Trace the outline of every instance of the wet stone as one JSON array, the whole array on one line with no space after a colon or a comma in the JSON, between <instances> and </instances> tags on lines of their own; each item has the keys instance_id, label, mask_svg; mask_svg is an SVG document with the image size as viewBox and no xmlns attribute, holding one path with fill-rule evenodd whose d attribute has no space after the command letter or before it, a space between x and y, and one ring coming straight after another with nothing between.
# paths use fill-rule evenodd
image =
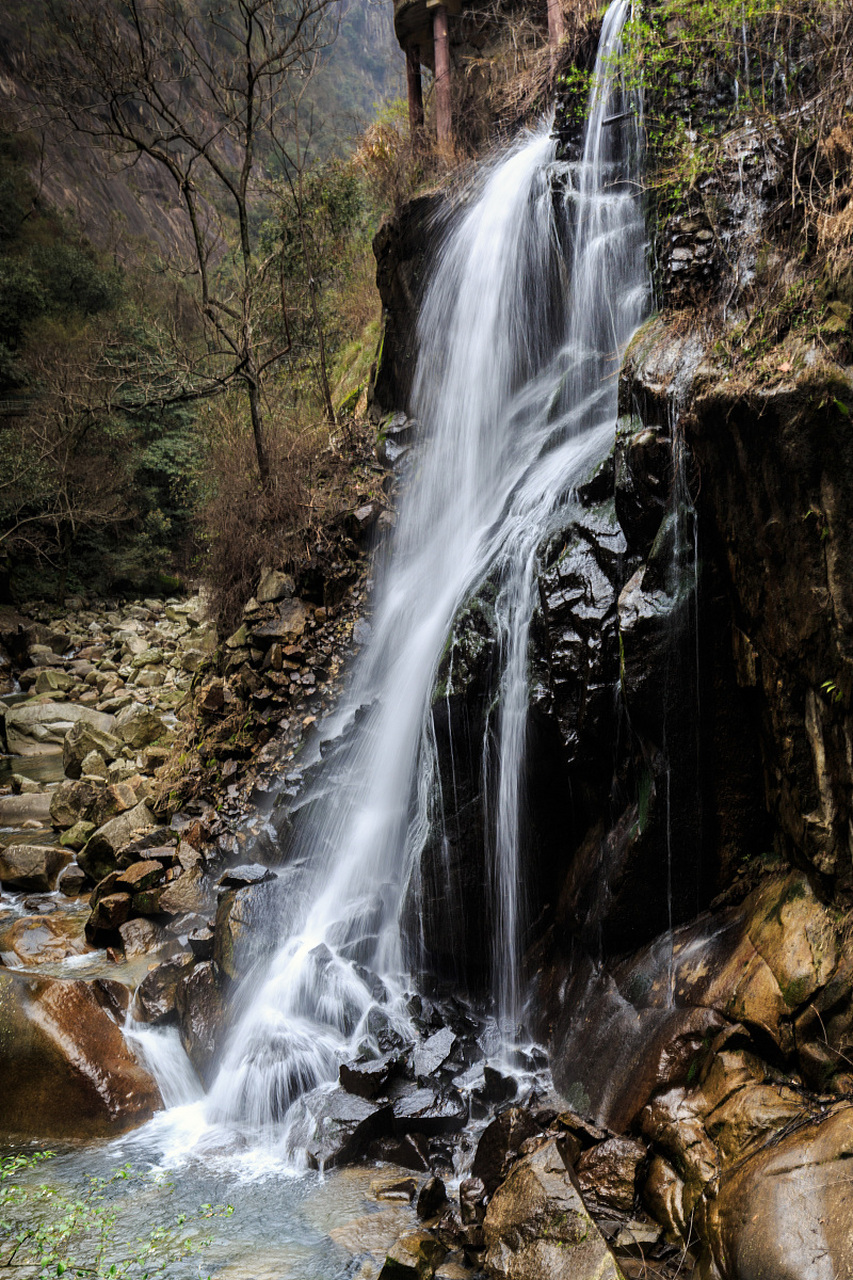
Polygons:
<instances>
[{"instance_id":1,"label":"wet stone","mask_svg":"<svg viewBox=\"0 0 853 1280\"><path fill-rule=\"evenodd\" d=\"M456 1037L450 1027L444 1027L415 1048L413 1055L413 1064L415 1075L419 1080L423 1078L433 1076L452 1053L456 1042Z\"/></svg>"},{"instance_id":2,"label":"wet stone","mask_svg":"<svg viewBox=\"0 0 853 1280\"><path fill-rule=\"evenodd\" d=\"M427 1220L437 1217L444 1212L448 1205L448 1201L445 1184L441 1178L434 1176L426 1180L419 1192L416 1207L418 1217L422 1220Z\"/></svg>"},{"instance_id":3,"label":"wet stone","mask_svg":"<svg viewBox=\"0 0 853 1280\"><path fill-rule=\"evenodd\" d=\"M482 1180L488 1195L492 1195L506 1176L511 1166L518 1157L520 1148L525 1141L539 1133L539 1126L526 1108L510 1107L494 1119L484 1131L480 1139L471 1169L472 1175Z\"/></svg>"},{"instance_id":4,"label":"wet stone","mask_svg":"<svg viewBox=\"0 0 853 1280\"><path fill-rule=\"evenodd\" d=\"M318 1091L304 1096L297 1105L303 1110L307 1135L304 1147L309 1159L315 1168L325 1168L354 1161L362 1156L371 1142L389 1133L392 1120L391 1106L385 1104L379 1106L338 1089Z\"/></svg>"},{"instance_id":5,"label":"wet stone","mask_svg":"<svg viewBox=\"0 0 853 1280\"><path fill-rule=\"evenodd\" d=\"M368 1100L375 1098L383 1092L389 1081L399 1070L402 1058L397 1054L386 1054L379 1058L371 1061L342 1063L339 1070L339 1080L342 1088L349 1093Z\"/></svg>"},{"instance_id":6,"label":"wet stone","mask_svg":"<svg viewBox=\"0 0 853 1280\"><path fill-rule=\"evenodd\" d=\"M266 882L275 878L275 872L261 864L254 863L238 866L230 869L223 874L217 882L217 888L223 890L241 888Z\"/></svg>"},{"instance_id":7,"label":"wet stone","mask_svg":"<svg viewBox=\"0 0 853 1280\"><path fill-rule=\"evenodd\" d=\"M456 1089L439 1094L428 1088L420 1088L394 1101L394 1130L399 1134L416 1131L427 1136L455 1133L463 1130L468 1118L467 1104Z\"/></svg>"}]
</instances>

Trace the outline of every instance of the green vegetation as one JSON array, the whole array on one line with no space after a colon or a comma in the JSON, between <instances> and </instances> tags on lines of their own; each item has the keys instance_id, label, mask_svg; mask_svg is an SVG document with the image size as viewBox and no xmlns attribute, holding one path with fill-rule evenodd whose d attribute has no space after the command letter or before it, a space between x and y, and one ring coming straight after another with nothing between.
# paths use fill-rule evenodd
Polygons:
<instances>
[{"instance_id":1,"label":"green vegetation","mask_svg":"<svg viewBox=\"0 0 853 1280\"><path fill-rule=\"evenodd\" d=\"M33 0L33 21L40 23L42 55L20 52L19 69L38 105L3 122L0 153L0 430L9 467L0 481L0 597L16 599L78 591L149 591L201 571L213 582L222 621L228 621L251 593L259 563L273 561L292 568L324 549L328 519L361 499L366 431L357 424L380 331L370 240L389 202L371 148L352 136L375 114L375 96L398 85L401 62L388 12L326 0L299 0L306 21L296 26L277 0L254 0L209 12L160 0L138 13L146 56L139 55L125 11L111 27L92 21L93 5L81 0L59 16ZM169 225L165 249L160 223L108 256L72 219L53 210L39 185L44 143L59 122L86 153L143 162L162 186ZM238 56L263 69L256 80L232 76ZM110 113L116 94L138 110ZM200 23L209 41L200 54L195 36ZM186 88L174 95L176 65Z\"/></svg>"},{"instance_id":2,"label":"green vegetation","mask_svg":"<svg viewBox=\"0 0 853 1280\"><path fill-rule=\"evenodd\" d=\"M172 1193L174 1185L156 1176L138 1174L127 1164L107 1178L89 1177L79 1186L68 1187L58 1183L36 1183L28 1176L54 1155L49 1151L27 1155L21 1154L0 1158L0 1270L21 1272L43 1278L58 1276L104 1280L123 1277L145 1280L166 1270L170 1264L191 1257L211 1242L199 1229L206 1220L231 1216L231 1206L202 1205L195 1214L179 1213L150 1227L144 1234L131 1239L125 1221L131 1192L135 1199L156 1187L158 1200Z\"/></svg>"}]
</instances>

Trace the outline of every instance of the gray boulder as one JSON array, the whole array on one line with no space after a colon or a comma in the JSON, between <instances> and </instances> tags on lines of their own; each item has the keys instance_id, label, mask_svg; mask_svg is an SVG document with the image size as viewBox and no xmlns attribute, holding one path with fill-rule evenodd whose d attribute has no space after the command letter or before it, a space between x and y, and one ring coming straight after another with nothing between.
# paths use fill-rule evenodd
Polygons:
<instances>
[{"instance_id":1,"label":"gray boulder","mask_svg":"<svg viewBox=\"0 0 853 1280\"><path fill-rule=\"evenodd\" d=\"M153 828L156 824L155 816L144 802L108 821L93 834L78 857L78 862L94 884L103 879L119 865L119 855L122 849L141 833Z\"/></svg>"},{"instance_id":2,"label":"gray boulder","mask_svg":"<svg viewBox=\"0 0 853 1280\"><path fill-rule=\"evenodd\" d=\"M72 779L79 779L84 771L83 763L92 753L96 753L106 763L116 760L122 753L124 745L112 732L103 730L82 720L72 727L65 738L63 745L63 765L66 775Z\"/></svg>"},{"instance_id":3,"label":"gray boulder","mask_svg":"<svg viewBox=\"0 0 853 1280\"><path fill-rule=\"evenodd\" d=\"M84 722L103 733L110 734L114 724L114 717L96 711L87 706L71 703L38 700L26 702L15 706L5 713L5 723L8 749L10 753L27 756L60 752L67 735L76 724Z\"/></svg>"}]
</instances>

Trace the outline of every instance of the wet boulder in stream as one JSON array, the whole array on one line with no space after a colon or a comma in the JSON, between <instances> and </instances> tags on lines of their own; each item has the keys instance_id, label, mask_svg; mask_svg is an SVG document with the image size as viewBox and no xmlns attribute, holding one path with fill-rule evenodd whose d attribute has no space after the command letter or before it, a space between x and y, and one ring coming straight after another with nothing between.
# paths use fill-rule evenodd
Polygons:
<instances>
[{"instance_id":1,"label":"wet boulder in stream","mask_svg":"<svg viewBox=\"0 0 853 1280\"><path fill-rule=\"evenodd\" d=\"M39 978L0 970L0 1073L4 1082L0 1095L0 1131L28 1141L111 1137L148 1119L162 1104L158 1090L151 1076L135 1060L115 1019L123 1016L114 995L127 995L122 987L115 994L109 989L117 984Z\"/></svg>"}]
</instances>

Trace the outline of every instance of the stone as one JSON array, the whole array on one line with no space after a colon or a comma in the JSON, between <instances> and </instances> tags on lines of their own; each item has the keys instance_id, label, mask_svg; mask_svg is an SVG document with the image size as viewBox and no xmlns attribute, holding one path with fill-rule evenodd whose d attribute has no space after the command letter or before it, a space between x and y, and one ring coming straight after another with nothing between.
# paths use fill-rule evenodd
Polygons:
<instances>
[{"instance_id":1,"label":"stone","mask_svg":"<svg viewBox=\"0 0 853 1280\"><path fill-rule=\"evenodd\" d=\"M381 1057L363 1062L344 1062L339 1067L339 1080L341 1087L349 1093L370 1100L384 1092L391 1078L400 1071L402 1060L400 1054L386 1054Z\"/></svg>"},{"instance_id":2,"label":"stone","mask_svg":"<svg viewBox=\"0 0 853 1280\"><path fill-rule=\"evenodd\" d=\"M848 1104L836 1107L765 1146L749 1159L736 1163L721 1179L716 1196L709 1196L697 1215L698 1225L717 1271L703 1273L727 1280L746 1280L766 1276L776 1280L828 1280L853 1275L853 1237L849 1228L853 1217L853 1188L848 1169L853 1153L853 1108Z\"/></svg>"},{"instance_id":3,"label":"stone","mask_svg":"<svg viewBox=\"0 0 853 1280\"><path fill-rule=\"evenodd\" d=\"M471 1167L472 1175L482 1180L487 1194L491 1196L505 1177L518 1155L522 1143L541 1132L539 1126L527 1108L512 1106L493 1119L481 1135Z\"/></svg>"},{"instance_id":4,"label":"stone","mask_svg":"<svg viewBox=\"0 0 853 1280\"><path fill-rule=\"evenodd\" d=\"M87 842L96 829L96 825L92 822L78 821L60 836L59 845L64 848L69 848L76 851L81 849Z\"/></svg>"},{"instance_id":5,"label":"stone","mask_svg":"<svg viewBox=\"0 0 853 1280\"><path fill-rule=\"evenodd\" d=\"M106 781L109 775L107 763L98 751L93 750L88 753L80 763L81 777L96 778Z\"/></svg>"},{"instance_id":6,"label":"stone","mask_svg":"<svg viewBox=\"0 0 853 1280\"><path fill-rule=\"evenodd\" d=\"M126 958L132 959L142 955L153 953L160 949L167 939L166 933L159 925L147 919L137 917L129 920L119 926L118 931Z\"/></svg>"},{"instance_id":7,"label":"stone","mask_svg":"<svg viewBox=\"0 0 853 1280\"><path fill-rule=\"evenodd\" d=\"M589 1214L562 1158L556 1140L549 1140L535 1152L519 1160L488 1203L483 1226L486 1247L485 1267L492 1280L623 1280L622 1272Z\"/></svg>"},{"instance_id":8,"label":"stone","mask_svg":"<svg viewBox=\"0 0 853 1280\"><path fill-rule=\"evenodd\" d=\"M115 732L122 742L134 751L140 751L165 735L168 729L162 717L145 704L132 702L117 714L115 725Z\"/></svg>"},{"instance_id":9,"label":"stone","mask_svg":"<svg viewBox=\"0 0 853 1280\"><path fill-rule=\"evenodd\" d=\"M454 1088L438 1093L429 1088L420 1088L395 1100L393 1105L394 1131L398 1136L415 1131L430 1136L461 1132L468 1119L468 1108L462 1096Z\"/></svg>"},{"instance_id":10,"label":"stone","mask_svg":"<svg viewBox=\"0 0 853 1280\"><path fill-rule=\"evenodd\" d=\"M238 866L230 869L223 874L216 883L218 889L239 889L247 886L259 884L275 878L275 872L261 864L254 863Z\"/></svg>"},{"instance_id":11,"label":"stone","mask_svg":"<svg viewBox=\"0 0 853 1280\"><path fill-rule=\"evenodd\" d=\"M448 1201L445 1184L441 1178L432 1176L424 1182L418 1194L416 1209L418 1217L422 1220L428 1220L439 1216L447 1209Z\"/></svg>"},{"instance_id":12,"label":"stone","mask_svg":"<svg viewBox=\"0 0 853 1280\"><path fill-rule=\"evenodd\" d=\"M213 958L214 952L214 931L208 925L200 925L192 930L187 937L192 953L197 960L208 960Z\"/></svg>"},{"instance_id":13,"label":"stone","mask_svg":"<svg viewBox=\"0 0 853 1280\"><path fill-rule=\"evenodd\" d=\"M226 1024L226 1012L214 962L208 961L199 964L177 980L175 991L175 1005L182 1043L193 1066L204 1084L209 1085L213 1079L217 1047Z\"/></svg>"},{"instance_id":14,"label":"stone","mask_svg":"<svg viewBox=\"0 0 853 1280\"><path fill-rule=\"evenodd\" d=\"M61 828L72 828L79 822L90 820L104 788L98 782L82 779L75 781L66 781L59 786L50 799L50 818L54 826Z\"/></svg>"},{"instance_id":15,"label":"stone","mask_svg":"<svg viewBox=\"0 0 853 1280\"><path fill-rule=\"evenodd\" d=\"M397 1240L387 1255L378 1280L422 1280L433 1276L436 1270L448 1253L447 1246L434 1236L426 1232L415 1231L406 1233Z\"/></svg>"},{"instance_id":16,"label":"stone","mask_svg":"<svg viewBox=\"0 0 853 1280\"><path fill-rule=\"evenodd\" d=\"M102 732L109 734L114 722L113 717L73 703L44 701L31 701L15 706L5 714L5 722L8 750L13 754L28 756L61 752L66 736L77 723L85 723Z\"/></svg>"},{"instance_id":17,"label":"stone","mask_svg":"<svg viewBox=\"0 0 853 1280\"><path fill-rule=\"evenodd\" d=\"M261 573L260 582L256 594L256 598L259 604L275 602L293 596L295 591L295 582L291 575L276 570L272 568L264 568Z\"/></svg>"},{"instance_id":18,"label":"stone","mask_svg":"<svg viewBox=\"0 0 853 1280\"><path fill-rule=\"evenodd\" d=\"M80 778L83 771L83 762L92 752L97 753L106 764L116 759L121 755L123 743L110 732L103 731L85 721L80 721L71 728L64 740L63 749L63 766L67 777L74 779Z\"/></svg>"},{"instance_id":19,"label":"stone","mask_svg":"<svg viewBox=\"0 0 853 1280\"><path fill-rule=\"evenodd\" d=\"M429 1078L433 1076L452 1053L456 1042L456 1037L450 1027L443 1027L426 1040L416 1046L412 1056L414 1072L417 1079Z\"/></svg>"},{"instance_id":20,"label":"stone","mask_svg":"<svg viewBox=\"0 0 853 1280\"><path fill-rule=\"evenodd\" d=\"M22 775L16 773L12 775L12 784L15 794L31 795L40 793L42 789L39 783Z\"/></svg>"},{"instance_id":21,"label":"stone","mask_svg":"<svg viewBox=\"0 0 853 1280\"><path fill-rule=\"evenodd\" d=\"M62 893L69 897L81 896L86 890L87 882L85 874L75 861L63 869L58 878L57 889Z\"/></svg>"},{"instance_id":22,"label":"stone","mask_svg":"<svg viewBox=\"0 0 853 1280\"><path fill-rule=\"evenodd\" d=\"M158 860L146 860L132 864L118 873L115 880L116 890L132 894L152 888L164 882L166 872L162 863Z\"/></svg>"},{"instance_id":23,"label":"stone","mask_svg":"<svg viewBox=\"0 0 853 1280\"><path fill-rule=\"evenodd\" d=\"M102 934L112 934L128 919L132 900L127 893L109 893L99 898L86 924L86 936L91 943L99 943Z\"/></svg>"},{"instance_id":24,"label":"stone","mask_svg":"<svg viewBox=\"0 0 853 1280\"><path fill-rule=\"evenodd\" d=\"M585 1199L590 1197L625 1214L632 1214L637 1193L638 1170L646 1158L646 1149L643 1144L630 1138L618 1136L606 1140L582 1154L575 1165L578 1186Z\"/></svg>"},{"instance_id":25,"label":"stone","mask_svg":"<svg viewBox=\"0 0 853 1280\"><path fill-rule=\"evenodd\" d=\"M35 681L34 689L36 694L48 694L57 692L66 693L73 689L77 681L74 676L63 671L47 668L39 671Z\"/></svg>"},{"instance_id":26,"label":"stone","mask_svg":"<svg viewBox=\"0 0 853 1280\"><path fill-rule=\"evenodd\" d=\"M71 854L65 850L54 847L31 844L11 844L4 847L0 845L0 883L7 887L32 892L49 892L55 888L59 873L71 860Z\"/></svg>"},{"instance_id":27,"label":"stone","mask_svg":"<svg viewBox=\"0 0 853 1280\"><path fill-rule=\"evenodd\" d=\"M50 821L51 794L47 793L0 796L0 826L22 827L24 823L31 821L41 824Z\"/></svg>"},{"instance_id":28,"label":"stone","mask_svg":"<svg viewBox=\"0 0 853 1280\"><path fill-rule=\"evenodd\" d=\"M191 974L195 962L193 957L185 954L166 961L150 971L137 988L133 1004L133 1016L146 1023L159 1024L177 1019L176 994L178 982ZM134 920L131 924L143 923ZM149 922L143 922L154 928Z\"/></svg>"},{"instance_id":29,"label":"stone","mask_svg":"<svg viewBox=\"0 0 853 1280\"><path fill-rule=\"evenodd\" d=\"M291 1109L291 1126L313 1167L323 1169L353 1162L365 1153L369 1145L377 1139L390 1134L392 1119L391 1107L386 1103L376 1104L338 1089L320 1089L301 1096Z\"/></svg>"},{"instance_id":30,"label":"stone","mask_svg":"<svg viewBox=\"0 0 853 1280\"><path fill-rule=\"evenodd\" d=\"M60 980L0 971L0 1073L4 1082L0 1095L0 1132L27 1142L110 1138L149 1119L163 1104L152 1077L136 1062L115 1019L112 983Z\"/></svg>"},{"instance_id":31,"label":"stone","mask_svg":"<svg viewBox=\"0 0 853 1280\"><path fill-rule=\"evenodd\" d=\"M120 851L142 832L155 826L156 822L154 815L143 802L104 824L94 833L78 856L78 863L95 884L117 867Z\"/></svg>"},{"instance_id":32,"label":"stone","mask_svg":"<svg viewBox=\"0 0 853 1280\"><path fill-rule=\"evenodd\" d=\"M282 644L292 644L304 634L308 619L308 610L300 599L290 599L282 602L279 606L277 617L252 629L250 636L252 643L260 648L264 649L274 642Z\"/></svg>"},{"instance_id":33,"label":"stone","mask_svg":"<svg viewBox=\"0 0 853 1280\"><path fill-rule=\"evenodd\" d=\"M199 866L186 871L165 886L159 897L159 908L161 912L174 915L186 912L203 914L213 908L214 902L213 895L204 877L203 869Z\"/></svg>"}]
</instances>

